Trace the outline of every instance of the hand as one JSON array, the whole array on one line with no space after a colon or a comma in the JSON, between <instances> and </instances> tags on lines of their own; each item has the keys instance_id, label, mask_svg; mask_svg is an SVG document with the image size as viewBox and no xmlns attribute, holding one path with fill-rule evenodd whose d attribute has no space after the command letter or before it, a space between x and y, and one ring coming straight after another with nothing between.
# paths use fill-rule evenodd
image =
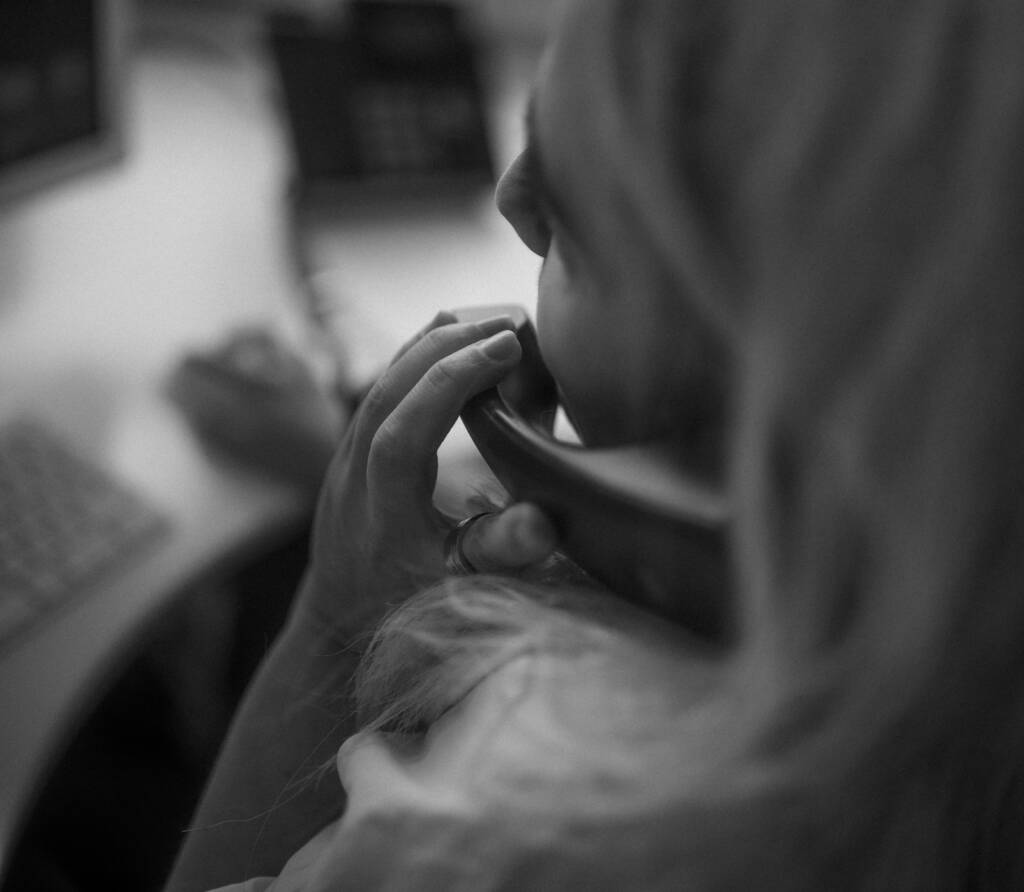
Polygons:
<instances>
[{"instance_id":1,"label":"hand","mask_svg":"<svg viewBox=\"0 0 1024 892\"><path fill-rule=\"evenodd\" d=\"M331 463L322 493L315 523L310 571L298 608L333 628L351 628L353 618L364 621L445 576L443 545L453 522L438 511L432 502L437 470L437 451L469 396L497 383L518 362L521 352L510 318L502 317L477 323L456 323L452 314L441 313L400 351L395 360L366 396ZM464 544L467 555L482 570L516 569L546 559L554 546L553 527L535 506L515 505L495 517L476 524Z\"/></svg>"},{"instance_id":2,"label":"hand","mask_svg":"<svg viewBox=\"0 0 1024 892\"><path fill-rule=\"evenodd\" d=\"M201 435L241 461L302 485L313 495L318 489L348 418L347 411L316 381L307 363L265 329L246 329L236 332L215 350L187 355L173 372L169 393Z\"/></svg>"}]
</instances>

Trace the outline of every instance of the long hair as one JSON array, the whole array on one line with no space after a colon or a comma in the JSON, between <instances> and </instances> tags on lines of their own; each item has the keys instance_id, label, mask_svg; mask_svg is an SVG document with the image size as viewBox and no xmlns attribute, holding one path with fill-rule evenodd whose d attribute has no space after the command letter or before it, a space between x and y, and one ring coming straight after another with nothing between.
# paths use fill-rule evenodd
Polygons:
<instances>
[{"instance_id":1,"label":"long hair","mask_svg":"<svg viewBox=\"0 0 1024 892\"><path fill-rule=\"evenodd\" d=\"M735 713L729 754L741 791L719 770L727 791L682 804L679 815L702 813L701 822L679 821L700 843L680 849L681 875L703 878L697 888L741 887L754 874L761 889L1024 889L1024 410L1024 6L1015 0L721 0L610 0L580 4L561 39L589 93L606 99L607 114L582 105L572 124L646 230L651 257L689 313L727 345L731 394L729 494L735 508L730 540L741 632L720 697ZM396 683L370 686L376 713L397 692L435 704L413 722L428 721L513 648L574 642L575 600L491 592L442 634L414 632L426 614L421 601L383 630L366 675Z\"/></svg>"}]
</instances>

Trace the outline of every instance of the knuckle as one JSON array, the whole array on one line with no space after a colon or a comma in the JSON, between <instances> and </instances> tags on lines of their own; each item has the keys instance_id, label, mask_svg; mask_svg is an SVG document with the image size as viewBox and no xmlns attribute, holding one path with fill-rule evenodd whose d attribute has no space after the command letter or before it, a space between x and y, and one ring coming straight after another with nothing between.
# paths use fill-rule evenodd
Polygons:
<instances>
[{"instance_id":1,"label":"knuckle","mask_svg":"<svg viewBox=\"0 0 1024 892\"><path fill-rule=\"evenodd\" d=\"M432 329L451 324L457 321L455 316L450 310L439 310L434 316L430 323L430 328Z\"/></svg>"},{"instance_id":2,"label":"knuckle","mask_svg":"<svg viewBox=\"0 0 1024 892\"><path fill-rule=\"evenodd\" d=\"M368 392L361 402L359 407L349 427L353 439L365 444L375 431L381 419L386 417L390 411L390 402L383 381L378 381Z\"/></svg>"},{"instance_id":3,"label":"knuckle","mask_svg":"<svg viewBox=\"0 0 1024 892\"><path fill-rule=\"evenodd\" d=\"M426 384L437 391L444 391L459 385L458 368L459 364L456 358L452 356L447 356L432 365L426 375Z\"/></svg>"},{"instance_id":4,"label":"knuckle","mask_svg":"<svg viewBox=\"0 0 1024 892\"><path fill-rule=\"evenodd\" d=\"M423 339L425 347L433 352L449 354L465 345L469 341L476 337L475 326L458 322L453 320L430 330Z\"/></svg>"},{"instance_id":5,"label":"knuckle","mask_svg":"<svg viewBox=\"0 0 1024 892\"><path fill-rule=\"evenodd\" d=\"M491 570L499 569L502 564L498 556L493 553L493 549L489 548L479 535L472 533L464 538L462 544L463 551L473 565L480 570L485 572Z\"/></svg>"},{"instance_id":6,"label":"knuckle","mask_svg":"<svg viewBox=\"0 0 1024 892\"><path fill-rule=\"evenodd\" d=\"M389 417L376 430L371 441L367 461L368 472L372 477L379 469L393 466L395 462L401 460L403 452L402 439L399 426Z\"/></svg>"},{"instance_id":7,"label":"knuckle","mask_svg":"<svg viewBox=\"0 0 1024 892\"><path fill-rule=\"evenodd\" d=\"M373 417L380 413L382 407L386 404L385 395L385 380L382 378L371 387L362 400L357 414L362 417Z\"/></svg>"},{"instance_id":8,"label":"knuckle","mask_svg":"<svg viewBox=\"0 0 1024 892\"><path fill-rule=\"evenodd\" d=\"M451 339L451 331L447 326L433 328L426 333L422 339L422 343L425 349L433 350L442 350L447 349Z\"/></svg>"},{"instance_id":9,"label":"knuckle","mask_svg":"<svg viewBox=\"0 0 1024 892\"><path fill-rule=\"evenodd\" d=\"M483 571L504 568L507 562L500 529L500 516L492 514L482 517L471 525L463 541L463 549L472 562Z\"/></svg>"}]
</instances>

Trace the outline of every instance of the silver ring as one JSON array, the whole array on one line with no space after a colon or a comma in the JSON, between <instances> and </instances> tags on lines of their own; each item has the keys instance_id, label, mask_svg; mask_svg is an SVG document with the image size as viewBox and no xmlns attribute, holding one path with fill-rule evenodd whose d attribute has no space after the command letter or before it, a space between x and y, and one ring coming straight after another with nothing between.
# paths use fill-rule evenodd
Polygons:
<instances>
[{"instance_id":1,"label":"silver ring","mask_svg":"<svg viewBox=\"0 0 1024 892\"><path fill-rule=\"evenodd\" d=\"M463 547L465 534L472 525L481 518L495 512L484 511L467 517L457 523L455 527L447 534L444 544L444 553L445 567L448 573L455 575L469 575L479 572L466 555Z\"/></svg>"}]
</instances>

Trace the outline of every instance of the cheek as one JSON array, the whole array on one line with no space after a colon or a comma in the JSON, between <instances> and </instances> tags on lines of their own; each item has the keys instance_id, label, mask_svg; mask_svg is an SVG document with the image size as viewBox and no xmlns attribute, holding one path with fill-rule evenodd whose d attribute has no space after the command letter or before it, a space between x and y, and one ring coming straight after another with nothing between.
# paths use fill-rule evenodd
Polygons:
<instances>
[{"instance_id":1,"label":"cheek","mask_svg":"<svg viewBox=\"0 0 1024 892\"><path fill-rule=\"evenodd\" d=\"M542 265L539 278L537 314L538 336L545 359L552 371L561 382L564 376L571 375L574 364L571 359L576 346L576 339L579 335L579 327L575 323L580 315L577 306L580 301L570 285L556 248L551 248Z\"/></svg>"},{"instance_id":2,"label":"cheek","mask_svg":"<svg viewBox=\"0 0 1024 892\"><path fill-rule=\"evenodd\" d=\"M605 301L577 277L569 275L554 244L543 265L539 282L537 318L539 343L546 362L557 380L565 409L583 442L593 446L609 445L626 441L633 435L632 403L635 398L631 384L621 372L623 340L615 334L619 328Z\"/></svg>"},{"instance_id":3,"label":"cheek","mask_svg":"<svg viewBox=\"0 0 1024 892\"><path fill-rule=\"evenodd\" d=\"M608 291L597 288L580 263L567 268L555 240L543 265L539 282L537 318L540 349L560 388L564 407L584 443L596 447L621 445L666 436L705 414L708 400L719 395L719 388L713 387L703 359L706 351L681 319L669 312L665 300L658 301L656 282L640 278L631 286Z\"/></svg>"}]
</instances>

